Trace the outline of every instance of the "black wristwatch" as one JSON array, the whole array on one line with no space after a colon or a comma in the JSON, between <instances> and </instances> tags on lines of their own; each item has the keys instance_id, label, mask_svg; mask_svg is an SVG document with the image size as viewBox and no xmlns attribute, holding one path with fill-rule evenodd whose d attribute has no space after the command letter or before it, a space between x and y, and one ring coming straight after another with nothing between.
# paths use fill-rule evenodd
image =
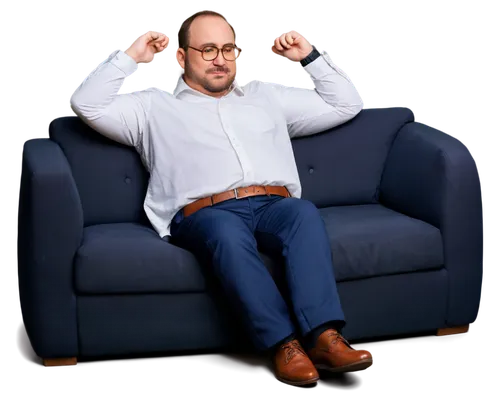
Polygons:
<instances>
[{"instance_id":1,"label":"black wristwatch","mask_svg":"<svg viewBox=\"0 0 500 400\"><path fill-rule=\"evenodd\" d=\"M319 52L313 44L313 49L309 54L309 55L304 58L305 59L300 60L301 65L304 66L305 66L313 61L320 56L320 54Z\"/></svg>"}]
</instances>

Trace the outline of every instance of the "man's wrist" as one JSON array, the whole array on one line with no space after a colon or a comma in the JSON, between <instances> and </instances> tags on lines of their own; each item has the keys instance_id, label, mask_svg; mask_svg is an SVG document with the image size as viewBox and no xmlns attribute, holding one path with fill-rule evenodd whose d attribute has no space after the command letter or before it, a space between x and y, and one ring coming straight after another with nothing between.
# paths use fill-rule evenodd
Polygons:
<instances>
[{"instance_id":1,"label":"man's wrist","mask_svg":"<svg viewBox=\"0 0 500 400\"><path fill-rule=\"evenodd\" d=\"M320 56L320 54L319 52L313 44L313 49L306 57L301 60L300 61L300 62L303 67L312 62Z\"/></svg>"},{"instance_id":2,"label":"man's wrist","mask_svg":"<svg viewBox=\"0 0 500 400\"><path fill-rule=\"evenodd\" d=\"M131 57L132 58L133 58L136 63L140 63L139 62L135 54L129 49L127 49L124 53Z\"/></svg>"}]
</instances>

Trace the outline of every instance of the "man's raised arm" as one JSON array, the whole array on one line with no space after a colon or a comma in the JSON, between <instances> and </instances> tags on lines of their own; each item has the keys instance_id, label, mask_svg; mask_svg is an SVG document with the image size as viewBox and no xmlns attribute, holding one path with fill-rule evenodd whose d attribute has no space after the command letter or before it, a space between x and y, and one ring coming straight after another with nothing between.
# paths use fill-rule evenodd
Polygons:
<instances>
[{"instance_id":1,"label":"man's raised arm","mask_svg":"<svg viewBox=\"0 0 500 400\"><path fill-rule=\"evenodd\" d=\"M117 94L126 77L133 73L138 67L138 63L151 61L156 53L163 51L168 45L168 37L160 33L150 31L137 39L127 51L116 50L104 61L100 64L89 74L75 91L70 100L71 109L88 125L101 134L120 143L136 147L141 143L142 136L147 128L147 116L150 106L151 94L156 89L152 88L127 94Z\"/></svg>"},{"instance_id":2,"label":"man's raised arm","mask_svg":"<svg viewBox=\"0 0 500 400\"><path fill-rule=\"evenodd\" d=\"M300 61L305 70L309 73L316 89L306 89L291 87L273 83L266 83L281 107L286 118L289 134L291 138L311 135L331 128L346 122L356 116L363 109L363 101L346 73L334 64L327 53L320 54L307 40L295 31L290 31L275 39L272 51L293 61Z\"/></svg>"}]
</instances>

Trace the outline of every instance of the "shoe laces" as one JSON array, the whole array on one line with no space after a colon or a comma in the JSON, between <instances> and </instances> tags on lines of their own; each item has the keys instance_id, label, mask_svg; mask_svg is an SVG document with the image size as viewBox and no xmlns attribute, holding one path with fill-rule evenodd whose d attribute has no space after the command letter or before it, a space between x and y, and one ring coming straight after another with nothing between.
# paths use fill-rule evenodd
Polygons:
<instances>
[{"instance_id":1,"label":"shoe laces","mask_svg":"<svg viewBox=\"0 0 500 400\"><path fill-rule=\"evenodd\" d=\"M351 345L340 333L333 331L330 332L329 331L327 335L330 339L330 344L334 344L338 342L339 341L344 343L351 348L353 347Z\"/></svg>"},{"instance_id":2,"label":"shoe laces","mask_svg":"<svg viewBox=\"0 0 500 400\"><path fill-rule=\"evenodd\" d=\"M349 343L339 332L333 330L327 333L328 338L329 337L333 337L329 344L333 344L337 343L338 340L340 340L346 344L347 346L351 347Z\"/></svg>"},{"instance_id":3,"label":"shoe laces","mask_svg":"<svg viewBox=\"0 0 500 400\"><path fill-rule=\"evenodd\" d=\"M285 349L285 353L286 357L285 359L285 363L288 363L291 358L295 355L297 354L301 354L306 355L306 354L303 349L299 342L295 341L290 341L280 346L281 349Z\"/></svg>"}]
</instances>

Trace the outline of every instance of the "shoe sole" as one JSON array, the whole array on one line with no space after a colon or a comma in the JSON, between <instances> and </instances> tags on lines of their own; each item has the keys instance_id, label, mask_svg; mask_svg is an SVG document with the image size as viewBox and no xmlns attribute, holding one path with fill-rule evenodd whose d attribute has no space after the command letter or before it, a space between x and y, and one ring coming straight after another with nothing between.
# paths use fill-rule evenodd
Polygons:
<instances>
[{"instance_id":1,"label":"shoe sole","mask_svg":"<svg viewBox=\"0 0 500 400\"><path fill-rule=\"evenodd\" d=\"M363 370L371 366L373 362L372 358L363 360L348 365L337 367L331 367L327 365L323 364L314 364L318 370L326 370L330 372L338 373L347 372L351 372Z\"/></svg>"},{"instance_id":2,"label":"shoe sole","mask_svg":"<svg viewBox=\"0 0 500 400\"><path fill-rule=\"evenodd\" d=\"M311 384L316 383L319 379L319 377L318 377L303 381L291 381L281 377L277 376L277 379L281 381L282 382L292 385L299 386Z\"/></svg>"}]
</instances>

